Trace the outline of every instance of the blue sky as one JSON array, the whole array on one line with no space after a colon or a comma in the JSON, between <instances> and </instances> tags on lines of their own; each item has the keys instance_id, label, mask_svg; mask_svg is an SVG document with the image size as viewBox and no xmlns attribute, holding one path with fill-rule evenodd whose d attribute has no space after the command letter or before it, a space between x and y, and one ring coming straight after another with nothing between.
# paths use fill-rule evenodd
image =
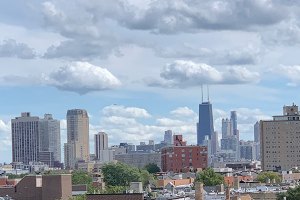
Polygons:
<instances>
[{"instance_id":1,"label":"blue sky","mask_svg":"<svg viewBox=\"0 0 300 200\"><path fill-rule=\"evenodd\" d=\"M196 144L196 126L198 106L201 101L201 85L210 85L210 97L214 111L215 129L220 132L221 119L229 116L231 110L237 110L241 138L245 140L253 139L253 124L259 119L269 119L272 115L281 114L283 105L298 103L300 78L299 51L300 36L299 3L295 1L271 0L214 0L210 1L188 0L165 1L159 0L130 0L100 1L72 0L71 1L14 0L0 2L0 90L1 94L0 103L0 162L11 162L11 142L10 119L19 116L21 112L29 111L33 115L42 117L44 113L52 113L56 119L61 120L62 143L66 141L65 116L68 109L77 108L86 109L90 116L90 134L91 152L93 152L93 134L102 131L108 132L110 145L125 142L136 143L153 139L157 142L161 141L165 130L170 129L183 135L190 144Z\"/></svg>"}]
</instances>

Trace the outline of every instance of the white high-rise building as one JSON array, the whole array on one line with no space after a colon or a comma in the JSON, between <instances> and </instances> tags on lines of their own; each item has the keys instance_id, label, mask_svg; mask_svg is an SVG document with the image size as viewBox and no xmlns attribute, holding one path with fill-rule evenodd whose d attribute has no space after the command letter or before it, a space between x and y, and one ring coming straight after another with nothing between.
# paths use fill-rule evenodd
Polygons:
<instances>
[{"instance_id":1,"label":"white high-rise building","mask_svg":"<svg viewBox=\"0 0 300 200\"><path fill-rule=\"evenodd\" d=\"M172 130L167 130L166 132L165 130L164 139L164 143L168 144L169 145L173 145L173 135Z\"/></svg>"},{"instance_id":2,"label":"white high-rise building","mask_svg":"<svg viewBox=\"0 0 300 200\"><path fill-rule=\"evenodd\" d=\"M73 169L75 168L78 161L88 162L89 160L89 119L88 114L86 110L80 109L73 109L67 111L67 142L64 146L65 154L65 167L69 169Z\"/></svg>"},{"instance_id":3,"label":"white high-rise building","mask_svg":"<svg viewBox=\"0 0 300 200\"><path fill-rule=\"evenodd\" d=\"M224 139L230 137L232 134L232 127L231 120L227 119L229 118L224 119L223 117L222 122L222 139Z\"/></svg>"},{"instance_id":4,"label":"white high-rise building","mask_svg":"<svg viewBox=\"0 0 300 200\"><path fill-rule=\"evenodd\" d=\"M39 147L39 117L33 116L30 115L30 112L23 112L25 113L21 113L21 117L15 117L17 118L11 120L12 142L12 161L15 162L22 162L25 164L29 164L29 162L34 161L38 161Z\"/></svg>"},{"instance_id":5,"label":"white high-rise building","mask_svg":"<svg viewBox=\"0 0 300 200\"><path fill-rule=\"evenodd\" d=\"M53 118L51 114L45 114L43 119L40 119L39 124L39 129L40 151L43 152L52 152L53 154L53 161L61 162L61 149L60 130L60 121Z\"/></svg>"},{"instance_id":6,"label":"white high-rise building","mask_svg":"<svg viewBox=\"0 0 300 200\"><path fill-rule=\"evenodd\" d=\"M95 148L95 152L96 160L98 160L102 162L109 162L113 160L113 153L114 151L109 149L108 146L108 135L104 132L99 132L99 133L94 135Z\"/></svg>"}]
</instances>

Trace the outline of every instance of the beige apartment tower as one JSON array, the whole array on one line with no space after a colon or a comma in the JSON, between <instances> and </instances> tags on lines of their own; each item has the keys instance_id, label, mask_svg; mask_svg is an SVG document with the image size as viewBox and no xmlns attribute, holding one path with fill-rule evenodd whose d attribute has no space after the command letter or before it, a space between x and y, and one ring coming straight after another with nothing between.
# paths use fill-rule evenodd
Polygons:
<instances>
[{"instance_id":1,"label":"beige apartment tower","mask_svg":"<svg viewBox=\"0 0 300 200\"><path fill-rule=\"evenodd\" d=\"M266 171L285 171L290 169L294 167L300 166L300 117L298 109L298 106L294 105L290 106L283 106L283 115L277 116L273 116L273 120L265 121L264 120L260 121L260 129L261 149L262 169Z\"/></svg>"},{"instance_id":2,"label":"beige apartment tower","mask_svg":"<svg viewBox=\"0 0 300 200\"><path fill-rule=\"evenodd\" d=\"M89 160L89 119L87 111L82 109L73 109L67 111L67 142L64 146L65 163L65 167L68 169L72 169L76 168L77 161L78 162L88 162Z\"/></svg>"}]
</instances>

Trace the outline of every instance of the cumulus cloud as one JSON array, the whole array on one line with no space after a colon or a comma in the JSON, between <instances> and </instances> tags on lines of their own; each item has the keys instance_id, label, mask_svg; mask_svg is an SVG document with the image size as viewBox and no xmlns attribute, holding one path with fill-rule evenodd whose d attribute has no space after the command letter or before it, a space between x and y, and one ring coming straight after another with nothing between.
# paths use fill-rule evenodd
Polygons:
<instances>
[{"instance_id":1,"label":"cumulus cloud","mask_svg":"<svg viewBox=\"0 0 300 200\"><path fill-rule=\"evenodd\" d=\"M224 50L216 50L205 48L199 48L192 45L187 44L183 44L183 46L175 47L154 47L155 54L161 57L167 58L198 59L204 60L210 64L227 65L247 65L251 64L251 65L255 64L260 61L263 53L259 48L256 48L250 45L248 47L244 48Z\"/></svg>"},{"instance_id":2,"label":"cumulus cloud","mask_svg":"<svg viewBox=\"0 0 300 200\"><path fill-rule=\"evenodd\" d=\"M108 116L120 116L125 117L142 118L148 118L152 116L148 113L148 111L142 108L134 107L127 107L120 105L111 105L103 108L102 111L103 115Z\"/></svg>"},{"instance_id":3,"label":"cumulus cloud","mask_svg":"<svg viewBox=\"0 0 300 200\"><path fill-rule=\"evenodd\" d=\"M177 109L171 111L170 113L176 117L180 117L178 118L185 117L194 117L198 115L191 109L187 107L180 107L176 108Z\"/></svg>"},{"instance_id":4,"label":"cumulus cloud","mask_svg":"<svg viewBox=\"0 0 300 200\"><path fill-rule=\"evenodd\" d=\"M23 43L18 43L16 40L12 39L7 39L9 40L5 40L1 43L0 44L0 57L15 57L23 59L32 59L36 57L36 55L33 49L28 46L27 44Z\"/></svg>"},{"instance_id":5,"label":"cumulus cloud","mask_svg":"<svg viewBox=\"0 0 300 200\"><path fill-rule=\"evenodd\" d=\"M53 86L59 89L63 90L76 92L80 94L85 94L89 92L113 89L121 85L121 82L111 73L107 69L96 66L86 62L74 62L74 63L64 66L53 72L48 75L45 75L44 80L47 85Z\"/></svg>"},{"instance_id":6,"label":"cumulus cloud","mask_svg":"<svg viewBox=\"0 0 300 200\"><path fill-rule=\"evenodd\" d=\"M294 65L290 66L280 65L282 66L275 67L271 69L271 72L277 75L285 78L289 80L290 81L286 84L289 86L298 86L300 83L300 65ZM282 73L283 72L285 73Z\"/></svg>"},{"instance_id":7,"label":"cumulus cloud","mask_svg":"<svg viewBox=\"0 0 300 200\"><path fill-rule=\"evenodd\" d=\"M206 64L201 63L197 63L190 61L178 60L170 64L167 64L163 69L160 75L162 79L158 80L152 79L145 80L149 87L150 86L175 87L179 87L183 88L191 86L195 86L203 84L240 84L253 83L259 81L259 73L250 71L244 67L229 67L226 71L222 72L211 66Z\"/></svg>"},{"instance_id":8,"label":"cumulus cloud","mask_svg":"<svg viewBox=\"0 0 300 200\"><path fill-rule=\"evenodd\" d=\"M2 159L0 160L4 160L7 161L11 160L11 144L12 146L11 139L11 124L12 123L1 120L0 121L0 146L1 146L0 150L0 154Z\"/></svg>"},{"instance_id":9,"label":"cumulus cloud","mask_svg":"<svg viewBox=\"0 0 300 200\"><path fill-rule=\"evenodd\" d=\"M285 21L284 21L277 26L272 29L266 30L261 32L262 41L267 44L270 45L298 45L300 42L300 23L298 19L292 18L292 19Z\"/></svg>"}]
</instances>

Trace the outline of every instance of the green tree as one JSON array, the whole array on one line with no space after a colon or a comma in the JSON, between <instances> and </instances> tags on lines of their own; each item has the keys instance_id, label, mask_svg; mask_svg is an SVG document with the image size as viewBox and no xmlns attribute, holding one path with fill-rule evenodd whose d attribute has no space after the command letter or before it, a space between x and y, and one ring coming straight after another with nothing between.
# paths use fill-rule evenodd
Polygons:
<instances>
[{"instance_id":1,"label":"green tree","mask_svg":"<svg viewBox=\"0 0 300 200\"><path fill-rule=\"evenodd\" d=\"M160 168L156 165L158 164L152 163L147 164L144 168L146 169L144 170L146 170L150 173L152 174L160 172Z\"/></svg>"},{"instance_id":2,"label":"green tree","mask_svg":"<svg viewBox=\"0 0 300 200\"><path fill-rule=\"evenodd\" d=\"M204 170L198 173L197 173L195 182L201 182L206 186L213 186L221 184L224 182L224 179L222 175L215 173L213 169L212 168L208 168Z\"/></svg>"},{"instance_id":3,"label":"green tree","mask_svg":"<svg viewBox=\"0 0 300 200\"><path fill-rule=\"evenodd\" d=\"M140 170L140 179L144 187L145 187L152 181L154 181L154 179L153 175L148 172L147 170Z\"/></svg>"},{"instance_id":4,"label":"green tree","mask_svg":"<svg viewBox=\"0 0 300 200\"><path fill-rule=\"evenodd\" d=\"M268 178L271 182L275 179L276 183L279 183L281 180L279 175L277 174L279 173L268 171L264 172L261 172L259 175L258 173L257 180L264 183L265 183Z\"/></svg>"},{"instance_id":5,"label":"green tree","mask_svg":"<svg viewBox=\"0 0 300 200\"><path fill-rule=\"evenodd\" d=\"M73 185L80 184L86 184L88 185L92 183L92 178L89 174L88 172L82 171L73 171L72 174L72 183Z\"/></svg>"},{"instance_id":6,"label":"green tree","mask_svg":"<svg viewBox=\"0 0 300 200\"><path fill-rule=\"evenodd\" d=\"M123 163L118 162L117 164L111 163L105 164L102 168L102 172L104 176L104 182L105 182L107 186L129 186L130 182L133 182L140 181L140 173L138 169L134 167L131 167Z\"/></svg>"},{"instance_id":7,"label":"green tree","mask_svg":"<svg viewBox=\"0 0 300 200\"><path fill-rule=\"evenodd\" d=\"M288 192L282 193L277 194L277 200L283 200L285 196L287 200L299 200L300 198L300 186L299 186L295 188L291 188L286 191Z\"/></svg>"}]
</instances>

